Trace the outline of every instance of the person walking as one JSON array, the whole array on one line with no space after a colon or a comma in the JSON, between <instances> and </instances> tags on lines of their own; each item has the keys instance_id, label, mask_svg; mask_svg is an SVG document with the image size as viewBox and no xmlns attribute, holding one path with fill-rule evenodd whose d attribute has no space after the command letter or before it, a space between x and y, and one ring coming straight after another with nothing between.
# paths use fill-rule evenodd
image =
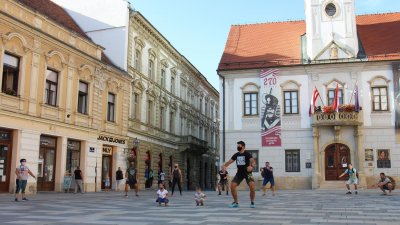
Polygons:
<instances>
[{"instance_id":1,"label":"person walking","mask_svg":"<svg viewBox=\"0 0 400 225\"><path fill-rule=\"evenodd\" d=\"M275 186L274 182L273 169L270 165L269 162L266 162L265 165L265 167L260 169L260 173L261 172L264 179L263 180L263 185L262 183L263 191L263 196L267 195L266 194L266 186L269 182L270 183L272 192L272 195L275 196L275 191L274 186Z\"/></svg>"},{"instance_id":2,"label":"person walking","mask_svg":"<svg viewBox=\"0 0 400 225\"><path fill-rule=\"evenodd\" d=\"M162 169L160 169L158 175L159 173L158 178L158 184L159 184L163 183L161 184L166 185L164 184L165 180L165 174Z\"/></svg>"},{"instance_id":3,"label":"person walking","mask_svg":"<svg viewBox=\"0 0 400 225\"><path fill-rule=\"evenodd\" d=\"M75 184L75 188L74 193L76 194L77 192L78 187L80 191L82 193L84 193L82 185L83 178L82 171L81 171L79 166L78 165L74 172Z\"/></svg>"},{"instance_id":4,"label":"person walking","mask_svg":"<svg viewBox=\"0 0 400 225\"><path fill-rule=\"evenodd\" d=\"M222 191L226 190L226 194L227 196L229 192L228 181L228 173L224 168L220 168L222 169L218 172L219 177L220 177L219 181L218 186L219 195L221 195L221 189Z\"/></svg>"},{"instance_id":5,"label":"person walking","mask_svg":"<svg viewBox=\"0 0 400 225\"><path fill-rule=\"evenodd\" d=\"M236 161L237 168L237 172L231 183L231 191L234 202L229 207L235 208L239 207L237 192L237 186L245 179L250 189L250 200L251 202L250 207L255 209L255 185L254 178L252 174L253 169L255 165L255 162L250 153L245 150L245 144L242 140L237 143L237 150L238 152L233 155L229 161L225 163L223 167L225 170L231 164Z\"/></svg>"},{"instance_id":6,"label":"person walking","mask_svg":"<svg viewBox=\"0 0 400 225\"><path fill-rule=\"evenodd\" d=\"M138 181L139 179L139 175L135 167L135 163L133 162L131 162L130 166L126 171L125 176L126 180L125 189L125 197L128 197L128 187L131 189L135 189L136 195L136 197L138 197L139 187Z\"/></svg>"},{"instance_id":7,"label":"person walking","mask_svg":"<svg viewBox=\"0 0 400 225\"><path fill-rule=\"evenodd\" d=\"M116 172L116 191L119 192L119 189L123 179L123 173L120 167L118 167L118 170Z\"/></svg>"},{"instance_id":8,"label":"person walking","mask_svg":"<svg viewBox=\"0 0 400 225\"><path fill-rule=\"evenodd\" d=\"M16 177L16 184L15 201L18 202L18 196L21 191L21 199L22 201L26 201L28 200L25 195L26 184L30 174L35 180L36 178L26 165L26 159L21 159L20 162L20 166L17 167L15 171Z\"/></svg>"},{"instance_id":9,"label":"person walking","mask_svg":"<svg viewBox=\"0 0 400 225\"><path fill-rule=\"evenodd\" d=\"M172 175L173 175L172 188L172 192L171 196L173 196L176 183L177 185L178 183L179 192L180 190L180 194L182 197L182 190L181 186L182 178L182 174L178 164L175 164L175 165Z\"/></svg>"},{"instance_id":10,"label":"person walking","mask_svg":"<svg viewBox=\"0 0 400 225\"><path fill-rule=\"evenodd\" d=\"M349 178L347 182L346 181L346 186L348 190L349 191L345 194L352 194L352 192L349 186L353 184L355 189L355 194L357 195L358 193L357 189L358 181L357 174L357 170L354 168L353 167L351 163L350 164L349 162L348 167L345 172L340 175L339 178L340 178L347 174L349 175Z\"/></svg>"}]
</instances>

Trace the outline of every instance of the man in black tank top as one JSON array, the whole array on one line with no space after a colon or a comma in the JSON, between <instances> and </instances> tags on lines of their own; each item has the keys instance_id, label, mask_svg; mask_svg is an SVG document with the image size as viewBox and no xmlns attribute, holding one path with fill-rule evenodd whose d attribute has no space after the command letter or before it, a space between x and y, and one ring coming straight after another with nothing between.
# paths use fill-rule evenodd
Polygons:
<instances>
[{"instance_id":1,"label":"man in black tank top","mask_svg":"<svg viewBox=\"0 0 400 225\"><path fill-rule=\"evenodd\" d=\"M179 190L180 192L181 197L182 195L182 190L181 186L182 178L182 174L180 169L178 165L179 164L175 164L175 165L174 169L172 173L173 179L172 184L173 182L172 187L172 195L171 195L172 197L174 192L175 186L177 183L178 185Z\"/></svg>"},{"instance_id":2,"label":"man in black tank top","mask_svg":"<svg viewBox=\"0 0 400 225\"><path fill-rule=\"evenodd\" d=\"M251 202L250 207L253 208L255 207L254 201L255 197L255 183L252 174L253 169L255 165L255 162L250 153L245 150L245 144L242 140L237 143L237 150L238 152L233 155L229 161L225 163L223 167L225 170L231 164L236 161L237 167L237 172L231 183L231 191L234 202L229 207L235 208L239 207L237 193L237 186L245 179L250 189L250 198Z\"/></svg>"}]
</instances>

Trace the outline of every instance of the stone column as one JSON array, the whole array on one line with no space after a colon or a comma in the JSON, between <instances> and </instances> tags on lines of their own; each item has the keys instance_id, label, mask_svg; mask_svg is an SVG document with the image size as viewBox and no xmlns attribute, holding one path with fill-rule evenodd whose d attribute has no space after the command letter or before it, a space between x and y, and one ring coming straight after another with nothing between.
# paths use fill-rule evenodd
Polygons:
<instances>
[{"instance_id":1,"label":"stone column","mask_svg":"<svg viewBox=\"0 0 400 225\"><path fill-rule=\"evenodd\" d=\"M319 151L319 128L317 127L313 127L313 136L314 144L313 143L314 150L314 159L313 166L314 170L312 181L312 189L314 189L319 188L320 184L321 175L320 170L320 164L319 160L320 156Z\"/></svg>"},{"instance_id":2,"label":"stone column","mask_svg":"<svg viewBox=\"0 0 400 225\"><path fill-rule=\"evenodd\" d=\"M362 141L363 139L363 134L361 128L361 126L356 126L354 130L355 134L354 133L355 138L357 141L357 153L357 162L356 169L358 170L359 180L359 186L367 188L366 175L364 169L364 159L363 155L364 153Z\"/></svg>"}]
</instances>

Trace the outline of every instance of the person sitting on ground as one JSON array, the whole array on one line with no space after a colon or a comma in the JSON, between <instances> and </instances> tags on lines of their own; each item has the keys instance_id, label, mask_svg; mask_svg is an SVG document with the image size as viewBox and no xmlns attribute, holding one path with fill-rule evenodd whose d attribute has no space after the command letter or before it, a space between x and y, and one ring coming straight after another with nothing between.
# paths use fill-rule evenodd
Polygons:
<instances>
[{"instance_id":1,"label":"person sitting on ground","mask_svg":"<svg viewBox=\"0 0 400 225\"><path fill-rule=\"evenodd\" d=\"M160 183L159 186L159 190L157 192L157 197L156 202L158 202L158 206L161 206L162 203L164 203L166 207L167 206L169 201L168 198L168 191L164 188L164 184L162 183Z\"/></svg>"},{"instance_id":2,"label":"person sitting on ground","mask_svg":"<svg viewBox=\"0 0 400 225\"><path fill-rule=\"evenodd\" d=\"M204 201L206 196L203 192L202 194L202 189L199 187L196 188L195 198L196 206L202 205L201 206L205 205L204 204Z\"/></svg>"},{"instance_id":3,"label":"person sitting on ground","mask_svg":"<svg viewBox=\"0 0 400 225\"><path fill-rule=\"evenodd\" d=\"M391 193L393 189L393 185L391 181L385 174L386 173L380 173L380 178L378 184L377 184L379 188L383 191L383 195L387 195L386 189L387 191L388 189L389 193L388 195L392 195Z\"/></svg>"}]
</instances>

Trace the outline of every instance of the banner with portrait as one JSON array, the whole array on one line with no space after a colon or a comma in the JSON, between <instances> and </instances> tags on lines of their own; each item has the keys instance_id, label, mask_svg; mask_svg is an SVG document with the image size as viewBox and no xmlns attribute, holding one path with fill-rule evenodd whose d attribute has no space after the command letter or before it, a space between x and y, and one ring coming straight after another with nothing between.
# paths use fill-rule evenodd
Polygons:
<instances>
[{"instance_id":1,"label":"banner with portrait","mask_svg":"<svg viewBox=\"0 0 400 225\"><path fill-rule=\"evenodd\" d=\"M281 120L279 100L278 76L279 70L277 69L271 69L267 70L262 70L259 76L261 80L261 99L260 103L261 107L260 113L261 117L261 137L262 147L277 147L281 146Z\"/></svg>"},{"instance_id":2,"label":"banner with portrait","mask_svg":"<svg viewBox=\"0 0 400 225\"><path fill-rule=\"evenodd\" d=\"M393 65L393 69L394 83L393 81L394 89L394 96L395 118L395 127L396 143L399 144L400 144L400 64L396 63L394 63Z\"/></svg>"}]
</instances>

